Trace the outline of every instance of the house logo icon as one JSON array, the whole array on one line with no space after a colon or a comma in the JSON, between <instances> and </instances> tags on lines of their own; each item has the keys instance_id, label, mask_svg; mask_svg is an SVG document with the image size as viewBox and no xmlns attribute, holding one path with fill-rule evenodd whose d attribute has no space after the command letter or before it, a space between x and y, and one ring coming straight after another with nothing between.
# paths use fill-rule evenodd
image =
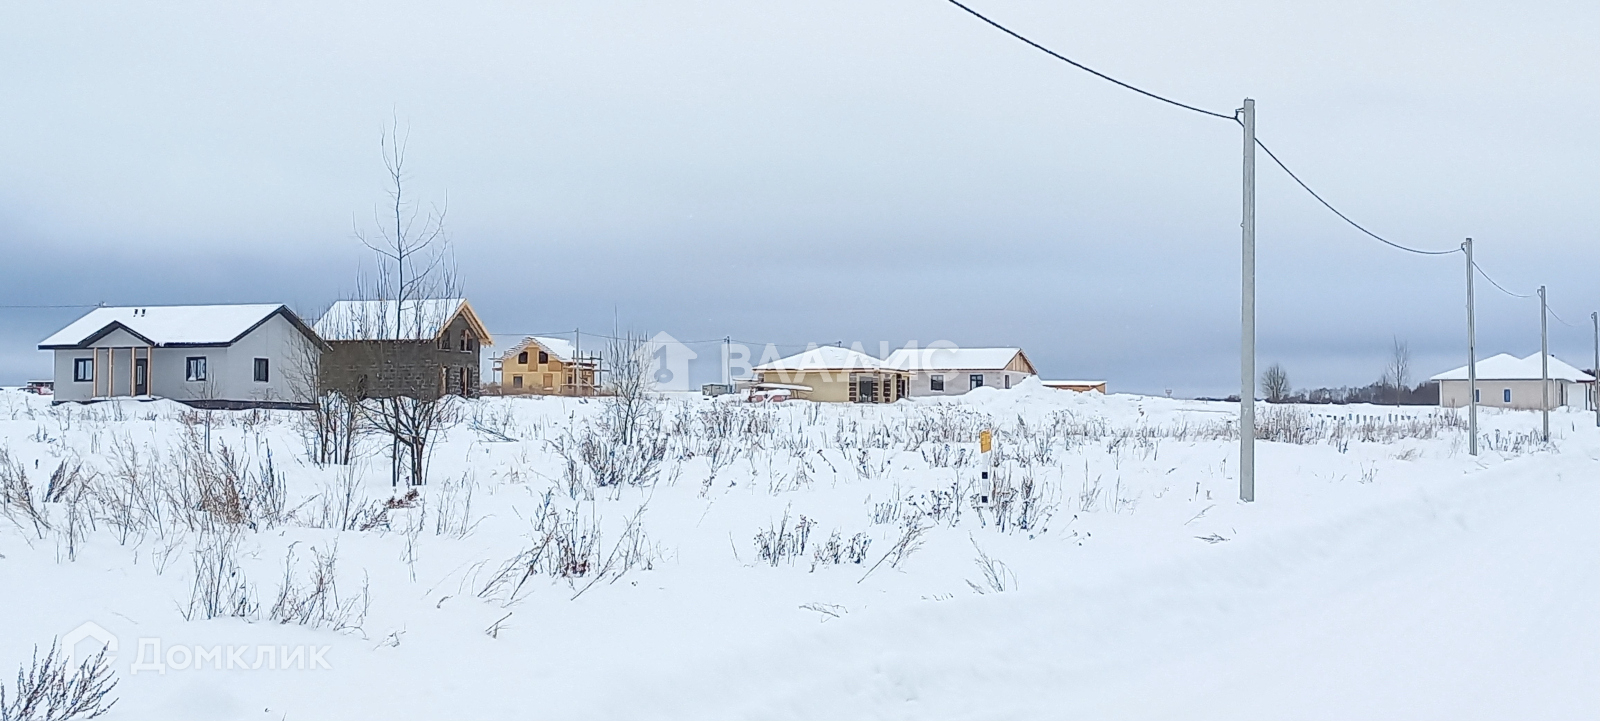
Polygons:
<instances>
[{"instance_id":1,"label":"house logo icon","mask_svg":"<svg viewBox=\"0 0 1600 721\"><path fill-rule=\"evenodd\" d=\"M651 390L660 391L690 391L689 370L689 361L697 357L695 353L666 332L660 332L650 339L643 350L648 356L646 363Z\"/></svg>"},{"instance_id":2,"label":"house logo icon","mask_svg":"<svg viewBox=\"0 0 1600 721\"><path fill-rule=\"evenodd\" d=\"M106 653L105 660L107 664L114 662L119 644L117 636L91 620L80 625L62 637L61 643L63 652L69 668L75 669L91 657L104 649Z\"/></svg>"}]
</instances>

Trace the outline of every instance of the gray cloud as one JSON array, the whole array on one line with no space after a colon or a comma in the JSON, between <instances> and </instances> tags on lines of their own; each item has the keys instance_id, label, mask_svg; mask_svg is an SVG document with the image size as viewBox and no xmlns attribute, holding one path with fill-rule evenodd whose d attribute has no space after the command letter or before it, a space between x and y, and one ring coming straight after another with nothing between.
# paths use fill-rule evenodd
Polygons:
<instances>
[{"instance_id":1,"label":"gray cloud","mask_svg":"<svg viewBox=\"0 0 1600 721\"><path fill-rule=\"evenodd\" d=\"M1233 125L1159 105L1062 66L937 2L839 2L796 3L359 4L7 6L0 23L0 228L8 256L0 268L0 304L285 301L310 312L351 290L360 252L349 232L382 196L377 132L393 113L409 125L417 190L450 206L452 238L474 302L498 333L623 326L668 331L680 337L822 342L934 340L1023 345L1048 376L1100 376L1129 391L1223 394L1236 387L1239 137ZM1262 137L1320 191L1379 232L1420 246L1451 247L1474 235L1484 267L1520 292L1548 283L1557 312L1578 326L1600 302L1594 279L1599 106L1593 92L1600 10L1582 3L1432 5L1130 2L1095 8L990 0L983 10L1104 70L1224 113L1248 93L1259 100ZM1424 259L1393 252L1343 226L1271 167L1260 169L1261 361L1284 361L1297 384L1365 383L1376 377L1391 337L1408 338L1427 373L1460 364L1464 333L1459 258ZM0 383L47 372L33 345L73 313L0 308ZM1480 346L1524 355L1537 348L1537 305L1482 289ZM1553 323L1552 349L1584 366L1588 330Z\"/></svg>"}]
</instances>

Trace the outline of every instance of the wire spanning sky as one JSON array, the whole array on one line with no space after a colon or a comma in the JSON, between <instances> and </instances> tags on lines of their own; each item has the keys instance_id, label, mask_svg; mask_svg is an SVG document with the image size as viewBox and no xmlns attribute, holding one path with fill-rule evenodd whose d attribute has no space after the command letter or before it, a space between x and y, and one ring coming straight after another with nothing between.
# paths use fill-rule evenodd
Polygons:
<instances>
[{"instance_id":1,"label":"wire spanning sky","mask_svg":"<svg viewBox=\"0 0 1600 721\"><path fill-rule=\"evenodd\" d=\"M688 337L903 345L906 341L1023 346L1046 376L1108 378L1114 389L1193 396L1237 390L1239 128L1171 107L1073 70L939 0L641 3L591 0L581 3L5 4L0 18L0 305L285 302L310 315L352 290L364 252L351 233L384 197L378 133L392 116L408 126L414 189L449 207L449 232L469 295L493 331L631 328ZM972 8L1097 70L1200 107L1230 111L1247 95L1257 100L1259 134L1310 185L1363 226L1411 247L1448 248L1473 235L1484 270L1519 294L1544 284L1566 325L1551 321L1553 353L1588 366L1588 313L1600 305L1600 103L1599 8L1592 3L1174 3L1056 4L971 0ZM1463 260L1408 255L1377 244L1335 218L1261 157L1258 197L1260 363L1284 362L1295 386L1361 384L1377 379L1392 338L1409 341L1420 376L1464 363ZM49 375L48 359L33 346L82 311L64 308L0 308L0 384ZM1480 283L1480 352L1525 355L1538 348L1537 301L1507 297ZM713 351L695 362L704 381L717 376Z\"/></svg>"}]
</instances>

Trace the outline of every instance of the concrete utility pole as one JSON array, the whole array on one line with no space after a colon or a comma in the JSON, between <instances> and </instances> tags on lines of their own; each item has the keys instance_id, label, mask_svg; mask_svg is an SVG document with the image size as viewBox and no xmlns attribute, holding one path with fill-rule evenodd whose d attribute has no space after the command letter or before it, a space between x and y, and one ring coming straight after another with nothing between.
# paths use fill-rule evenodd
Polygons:
<instances>
[{"instance_id":1,"label":"concrete utility pole","mask_svg":"<svg viewBox=\"0 0 1600 721\"><path fill-rule=\"evenodd\" d=\"M1537 291L1541 302L1541 377L1542 437L1544 442L1549 442L1549 423L1550 395L1548 365L1547 306L1546 287L1541 285Z\"/></svg>"},{"instance_id":2,"label":"concrete utility pole","mask_svg":"<svg viewBox=\"0 0 1600 721\"><path fill-rule=\"evenodd\" d=\"M1468 343L1468 361L1467 368L1469 385L1468 389L1469 401L1469 455L1478 456L1477 403L1478 399L1477 394L1475 360L1475 315L1474 282L1475 266L1473 260L1472 238L1467 238L1462 245L1466 259L1466 280Z\"/></svg>"},{"instance_id":3,"label":"concrete utility pole","mask_svg":"<svg viewBox=\"0 0 1600 721\"><path fill-rule=\"evenodd\" d=\"M723 345L722 360L723 369L722 378L722 383L726 386L731 386L732 382L731 375L731 336L725 336Z\"/></svg>"},{"instance_id":4,"label":"concrete utility pole","mask_svg":"<svg viewBox=\"0 0 1600 721\"><path fill-rule=\"evenodd\" d=\"M1594 325L1594 361L1592 369L1595 380L1591 384L1591 395L1596 416L1596 425L1600 428L1600 312L1591 312L1591 319Z\"/></svg>"},{"instance_id":5,"label":"concrete utility pole","mask_svg":"<svg viewBox=\"0 0 1600 721\"><path fill-rule=\"evenodd\" d=\"M1255 155L1256 144L1254 99L1246 98L1240 111L1243 130L1244 155L1243 162L1242 275L1241 308L1242 329L1240 415L1240 500L1253 503L1255 497L1254 418L1255 362Z\"/></svg>"}]
</instances>

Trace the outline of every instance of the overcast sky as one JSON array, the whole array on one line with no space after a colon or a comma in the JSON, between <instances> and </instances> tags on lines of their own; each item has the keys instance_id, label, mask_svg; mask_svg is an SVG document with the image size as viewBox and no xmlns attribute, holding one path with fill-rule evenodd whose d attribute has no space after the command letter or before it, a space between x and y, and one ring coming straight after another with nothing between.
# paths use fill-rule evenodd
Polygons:
<instances>
[{"instance_id":1,"label":"overcast sky","mask_svg":"<svg viewBox=\"0 0 1600 721\"><path fill-rule=\"evenodd\" d=\"M947 341L1024 347L1045 377L1109 379L1113 390L1190 395L1238 391L1240 135L1237 125L1144 99L1042 55L939 0L385 3L4 3L0 18L0 305L284 302L309 315L351 292L364 253L351 231L384 196L378 134L392 115L408 126L415 189L449 206L449 231L469 296L502 345L525 333L612 327L782 343ZM1258 100L1259 135L1305 179L1359 222L1398 241L1440 250L1477 238L1481 265L1512 291L1551 288L1553 353L1590 366L1589 312L1600 306L1600 52L1600 3L1174 2L1060 3L970 0L975 8L1094 68L1225 115L1247 95ZM1283 362L1296 386L1364 384L1377 378L1392 338L1407 340L1423 377L1465 362L1462 258L1418 257L1389 249L1345 226L1274 168L1262 164L1258 191L1260 363ZM49 375L37 342L84 310L0 308L0 384ZM1538 302L1511 298L1479 283L1480 353L1537 351ZM715 347L701 348L703 380L715 375Z\"/></svg>"}]
</instances>

